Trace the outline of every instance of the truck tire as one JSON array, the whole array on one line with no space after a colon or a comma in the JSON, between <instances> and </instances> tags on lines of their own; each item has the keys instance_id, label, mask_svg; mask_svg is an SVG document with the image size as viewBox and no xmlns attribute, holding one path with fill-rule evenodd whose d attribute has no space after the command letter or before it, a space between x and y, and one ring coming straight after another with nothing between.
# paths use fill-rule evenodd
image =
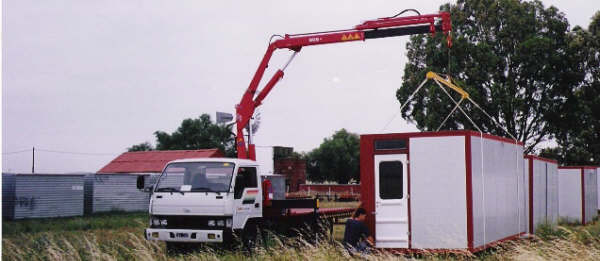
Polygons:
<instances>
[{"instance_id":1,"label":"truck tire","mask_svg":"<svg viewBox=\"0 0 600 261\"><path fill-rule=\"evenodd\" d=\"M174 242L165 242L166 244L166 249L167 255L176 255L183 252L184 248L181 244L182 243Z\"/></svg>"},{"instance_id":2,"label":"truck tire","mask_svg":"<svg viewBox=\"0 0 600 261\"><path fill-rule=\"evenodd\" d=\"M250 254L256 245L258 238L258 227L257 229L258 224L254 222L248 222L244 228L242 232L241 238L243 246Z\"/></svg>"}]
</instances>

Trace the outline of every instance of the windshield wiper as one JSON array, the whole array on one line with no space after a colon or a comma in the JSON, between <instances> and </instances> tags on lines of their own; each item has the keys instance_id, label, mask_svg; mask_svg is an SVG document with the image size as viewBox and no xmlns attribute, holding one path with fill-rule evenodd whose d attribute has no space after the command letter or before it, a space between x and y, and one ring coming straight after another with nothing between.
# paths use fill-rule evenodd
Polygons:
<instances>
[{"instance_id":1,"label":"windshield wiper","mask_svg":"<svg viewBox=\"0 0 600 261\"><path fill-rule=\"evenodd\" d=\"M180 191L176 188L172 187L162 187L164 188L160 188L156 189L156 192L176 192Z\"/></svg>"},{"instance_id":2,"label":"windshield wiper","mask_svg":"<svg viewBox=\"0 0 600 261\"><path fill-rule=\"evenodd\" d=\"M214 192L211 188L207 187L195 187L190 190L190 191L195 192Z\"/></svg>"}]
</instances>

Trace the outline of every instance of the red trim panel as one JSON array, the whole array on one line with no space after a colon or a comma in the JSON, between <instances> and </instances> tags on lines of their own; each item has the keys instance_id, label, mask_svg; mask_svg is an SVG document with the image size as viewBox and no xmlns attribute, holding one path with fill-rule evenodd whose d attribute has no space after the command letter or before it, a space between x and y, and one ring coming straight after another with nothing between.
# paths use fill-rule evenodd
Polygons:
<instances>
[{"instance_id":1,"label":"red trim panel","mask_svg":"<svg viewBox=\"0 0 600 261\"><path fill-rule=\"evenodd\" d=\"M465 138L465 153L466 175L466 204L467 210L466 208L467 216L467 244L469 249L473 248L474 241L473 224L473 197L472 179L471 144L471 136L467 135Z\"/></svg>"},{"instance_id":2,"label":"red trim panel","mask_svg":"<svg viewBox=\"0 0 600 261\"><path fill-rule=\"evenodd\" d=\"M525 235L527 233L518 233L520 234L513 235L490 243L476 248L464 249L402 249L404 248L396 249L385 249L386 252L393 254L404 254L413 253L420 254L418 253L425 254L429 254L433 253L438 254L445 254L443 253L452 254L462 254L469 255L486 249L492 247L494 247L504 242L517 239L520 237Z\"/></svg>"},{"instance_id":3,"label":"red trim panel","mask_svg":"<svg viewBox=\"0 0 600 261\"><path fill-rule=\"evenodd\" d=\"M375 201L374 178L374 155L373 140L368 138L360 137L360 173L361 195L360 193L362 207L366 210L367 214L366 223L374 238L376 234L375 225L375 215L372 214L375 212L375 206L374 199Z\"/></svg>"},{"instance_id":4,"label":"red trim panel","mask_svg":"<svg viewBox=\"0 0 600 261\"><path fill-rule=\"evenodd\" d=\"M534 155L526 155L525 158L538 160L541 161L557 164L558 164L558 161L551 159L541 157Z\"/></svg>"},{"instance_id":5,"label":"red trim panel","mask_svg":"<svg viewBox=\"0 0 600 261\"><path fill-rule=\"evenodd\" d=\"M581 205L582 213L582 224L584 225L586 224L585 215L585 194L585 179L584 168L582 168L581 171L581 195L582 201Z\"/></svg>"},{"instance_id":6,"label":"red trim panel","mask_svg":"<svg viewBox=\"0 0 600 261\"><path fill-rule=\"evenodd\" d=\"M593 166L560 166L557 168L562 169L596 169L599 167Z\"/></svg>"},{"instance_id":7,"label":"red trim panel","mask_svg":"<svg viewBox=\"0 0 600 261\"><path fill-rule=\"evenodd\" d=\"M496 246L501 243L507 241L517 239L521 236L525 235L525 233L520 233L492 242L476 248L471 248L468 250L472 253L474 253L487 249L487 248Z\"/></svg>"}]
</instances>

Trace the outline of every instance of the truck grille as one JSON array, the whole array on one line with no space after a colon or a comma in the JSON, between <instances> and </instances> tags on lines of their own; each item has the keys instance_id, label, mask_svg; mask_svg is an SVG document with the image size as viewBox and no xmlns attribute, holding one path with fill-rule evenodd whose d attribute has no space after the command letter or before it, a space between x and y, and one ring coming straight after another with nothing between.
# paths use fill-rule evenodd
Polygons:
<instances>
[{"instance_id":1,"label":"truck grille","mask_svg":"<svg viewBox=\"0 0 600 261\"><path fill-rule=\"evenodd\" d=\"M229 216L164 216L156 215L155 218L161 219L167 219L167 226L157 226L151 225L151 228L181 229L222 229L226 226L208 226L208 220L215 220L215 224L219 220L223 220L225 224L226 219L233 217Z\"/></svg>"}]
</instances>

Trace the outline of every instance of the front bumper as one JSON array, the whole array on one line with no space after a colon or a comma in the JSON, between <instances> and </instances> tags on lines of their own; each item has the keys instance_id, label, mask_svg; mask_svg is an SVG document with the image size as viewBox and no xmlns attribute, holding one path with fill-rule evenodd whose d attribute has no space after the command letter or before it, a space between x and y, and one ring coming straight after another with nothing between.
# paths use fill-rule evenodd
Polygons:
<instances>
[{"instance_id":1,"label":"front bumper","mask_svg":"<svg viewBox=\"0 0 600 261\"><path fill-rule=\"evenodd\" d=\"M198 243L205 242L224 242L224 237L228 237L228 231L220 230L203 230L181 229L159 229L149 228L144 231L145 238L148 240L166 241L173 242L194 242Z\"/></svg>"}]
</instances>

